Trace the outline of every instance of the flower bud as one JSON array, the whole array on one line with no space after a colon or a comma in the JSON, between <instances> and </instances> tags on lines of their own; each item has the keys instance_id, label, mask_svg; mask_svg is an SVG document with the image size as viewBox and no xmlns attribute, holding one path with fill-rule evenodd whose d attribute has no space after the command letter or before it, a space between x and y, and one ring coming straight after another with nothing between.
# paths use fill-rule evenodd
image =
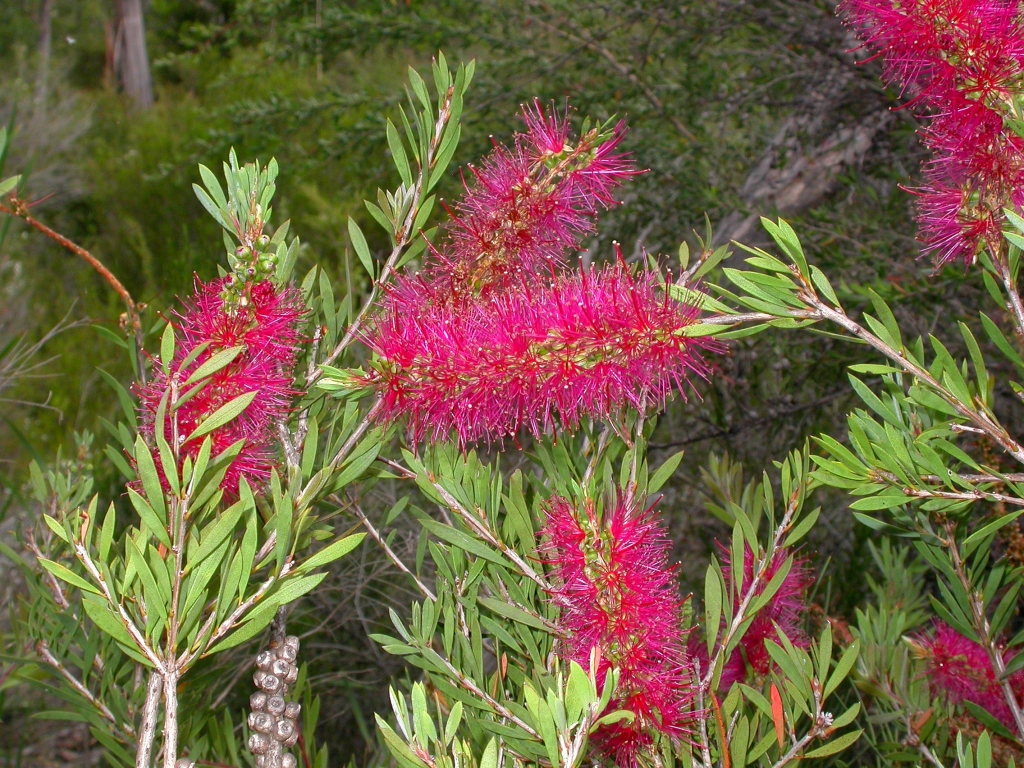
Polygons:
<instances>
[{"instance_id":1,"label":"flower bud","mask_svg":"<svg viewBox=\"0 0 1024 768\"><path fill-rule=\"evenodd\" d=\"M264 711L267 703L267 695L261 691L257 691L250 696L250 709L256 712Z\"/></svg>"},{"instance_id":2,"label":"flower bud","mask_svg":"<svg viewBox=\"0 0 1024 768\"><path fill-rule=\"evenodd\" d=\"M295 757L289 753L282 754L281 768L297 768L297 762Z\"/></svg>"},{"instance_id":3,"label":"flower bud","mask_svg":"<svg viewBox=\"0 0 1024 768\"><path fill-rule=\"evenodd\" d=\"M289 702L285 704L284 717L296 723L298 719L301 711L301 705L296 702Z\"/></svg>"}]
</instances>

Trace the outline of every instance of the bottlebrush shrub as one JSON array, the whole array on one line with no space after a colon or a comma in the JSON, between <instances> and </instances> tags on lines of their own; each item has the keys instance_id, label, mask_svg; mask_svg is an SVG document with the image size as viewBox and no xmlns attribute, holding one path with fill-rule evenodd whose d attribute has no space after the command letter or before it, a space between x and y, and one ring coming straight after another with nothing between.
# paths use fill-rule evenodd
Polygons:
<instances>
[{"instance_id":1,"label":"bottlebrush shrub","mask_svg":"<svg viewBox=\"0 0 1024 768\"><path fill-rule=\"evenodd\" d=\"M833 718L824 701L848 671L858 650L851 646L834 672L830 629L812 646L814 658L783 635L758 640L775 656L780 683L770 705L767 677L720 702L719 683L725 663L760 610L769 605L794 562L787 551L814 523L801 515L808 480L807 457L791 456L782 475L789 507L778 516L768 488L757 504L771 508L769 542L762 544L746 512L734 519L734 540L750 545L752 576L745 582L714 569L705 597L705 665L686 652L684 614L666 535L652 513L652 497L680 463L678 455L649 477L645 448L657 412L673 387L711 373L701 354L723 349L700 313L710 300L687 286L727 253L707 251L677 285L653 269L629 269L621 257L599 266L571 268L571 249L629 170L617 150L623 127L584 129L574 142L564 116L544 115L536 105L525 111L528 129L510 149L500 147L475 171L439 245L425 250L421 269L399 274L384 287L363 338L373 354L366 372L325 367L320 387L343 399L369 398L368 418L381 424L405 423L411 447L387 467L416 484L431 505L409 509L431 539L419 550L433 565L411 569L387 547L384 533L360 518L421 595L406 619L393 613L394 634L374 634L387 651L403 657L426 676L406 694L392 689L393 719L376 718L386 746L403 768L465 764L567 766L600 760L626 767L694 759L707 767L771 760L781 767L799 758L834 754L857 740L859 731L840 734L857 710ZM476 442L496 443L524 428L532 434L531 454L516 458L534 471L506 475L500 456L484 462L469 447ZM719 715L734 725L728 733L710 721ZM734 592L742 597L736 606L721 597Z\"/></svg>"},{"instance_id":2,"label":"bottlebrush shrub","mask_svg":"<svg viewBox=\"0 0 1024 768\"><path fill-rule=\"evenodd\" d=\"M998 255L1003 250L1001 230L1006 224L1003 207L1019 208L1024 202L1024 137L1021 107L1024 94L1024 22L1018 0L929 0L899 4L888 0L845 0L841 7L848 22L883 59L886 79L910 98L907 108L915 108L929 120L920 135L934 156L924 167L925 184L917 191L921 242L940 264L958 259L971 265L983 249Z\"/></svg>"},{"instance_id":3,"label":"bottlebrush shrub","mask_svg":"<svg viewBox=\"0 0 1024 768\"><path fill-rule=\"evenodd\" d=\"M811 643L753 635L774 662L767 675L720 693L724 668L758 617L796 599L785 578L796 568L792 551L813 526L818 512L803 513L811 482L809 456L794 452L741 503L730 507L734 563L749 553L749 570L710 564L700 611L681 602L667 534L652 513L656 495L678 468L681 453L650 473L646 448L668 391L691 375L711 375L698 353L720 349L715 334L738 321L692 284L728 252L707 250L679 280L613 263L572 270L571 253L617 185L632 173L619 149L624 129L613 121L569 137L568 116L526 109L527 133L493 154L472 179L446 238L428 249L426 226L437 186L460 140L458 121L473 67L452 73L439 55L431 85L410 71L410 113L386 131L400 184L366 205L390 246L378 259L357 221L348 221L352 248L373 282L368 295L335 301L329 277L315 267L296 288L290 283L299 248L286 226L269 227L277 163L242 165L230 154L224 184L202 166L198 200L227 232L227 275L204 283L162 330L157 352L144 353L152 321L109 272L102 272L125 299L140 405L119 385L125 420L109 429L117 442L105 454L123 470L132 514L102 513L87 483L35 469L42 522L22 542L31 555L30 650L117 764L148 768L158 755L163 767L240 763L239 739L247 739L256 768L326 767L327 753L311 754L315 734L282 692L309 691L284 628L285 606L321 584L324 567L359 545L361 524L421 596L407 612L391 611L395 634L373 638L409 663L411 684L391 694L392 715L376 715L384 745L401 768L570 768L595 763L724 766L775 765L836 754L857 741L861 731L848 729L860 705L834 716L830 707L858 652L853 643L834 659L830 627ZM230 711L216 711L239 665L199 663L264 635L273 621L272 649L256 654L256 695L240 729ZM381 528L405 512L423 529L415 563L404 563ZM501 438L522 426L535 434L530 453L479 459L470 441ZM686 632L705 638L707 663L685 651ZM369 374L355 369L359 339L373 351ZM399 417L428 440L400 445ZM399 271L422 253L420 275ZM391 509L372 508L378 498L398 499ZM337 536L330 517L345 517Z\"/></svg>"}]
</instances>

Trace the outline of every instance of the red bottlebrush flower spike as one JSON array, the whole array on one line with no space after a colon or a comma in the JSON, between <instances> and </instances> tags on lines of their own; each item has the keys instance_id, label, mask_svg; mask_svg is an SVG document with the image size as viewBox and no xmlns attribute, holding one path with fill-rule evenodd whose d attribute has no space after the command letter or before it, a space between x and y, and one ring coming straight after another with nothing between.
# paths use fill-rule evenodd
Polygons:
<instances>
[{"instance_id":1,"label":"red bottlebrush flower spike","mask_svg":"<svg viewBox=\"0 0 1024 768\"><path fill-rule=\"evenodd\" d=\"M437 264L427 270L431 280L441 283L453 297L470 296L527 282L549 275L553 268L563 265L566 251L580 248L582 236L592 231L598 210L614 205L613 191L626 179L637 173L618 149L626 129L622 122L605 135L598 129L589 130L574 146L569 143L567 116L544 112L538 103L523 110L528 132L516 136L513 148L498 146L478 169L470 165L471 181L466 184L466 194L450 213L452 219L448 242L440 249L431 249Z\"/></svg>"},{"instance_id":2,"label":"red bottlebrush flower spike","mask_svg":"<svg viewBox=\"0 0 1024 768\"><path fill-rule=\"evenodd\" d=\"M261 484L269 478L274 459L272 445L275 439L277 423L286 418L295 395L292 374L300 342L299 325L305 311L299 290L290 287L279 293L266 280L250 286L246 303L229 311L224 302L225 279L204 283L197 280L193 296L175 316L176 352L170 370L180 386L192 372L217 353L241 345L244 349L231 363L214 374L207 385L178 408L176 414L179 439L184 441L206 418L231 400L248 392L256 392L255 398L242 414L210 434L214 456L241 439L247 441L226 474L221 486L229 497L237 494L238 483L243 477L252 484ZM156 366L153 380L139 391L142 431L149 441L154 437L156 413L164 394L172 385L171 378ZM203 441L199 439L181 443L181 457L197 455ZM183 361L201 345L209 345L189 365L182 368ZM164 424L164 438L170 443L173 439L169 418Z\"/></svg>"},{"instance_id":3,"label":"red bottlebrush flower spike","mask_svg":"<svg viewBox=\"0 0 1024 768\"><path fill-rule=\"evenodd\" d=\"M1024 22L1018 0L915 0L909 4L892 0L845 0L843 7L849 22L884 59L885 78L914 97L911 102L933 112L928 127L921 133L925 144L936 154L925 170L926 182L919 194L920 238L926 250L933 252L938 264L959 260L971 265L982 248L999 248L1004 207L1024 204L1024 139L1014 130L1020 126L1020 103L1024 95Z\"/></svg>"},{"instance_id":4,"label":"red bottlebrush flower spike","mask_svg":"<svg viewBox=\"0 0 1024 768\"><path fill-rule=\"evenodd\" d=\"M552 596L561 609L559 627L566 634L561 649L562 656L588 669L593 648L599 649L599 682L611 666L620 669L617 693L608 710L623 709L635 714L633 722L604 725L592 736L596 748L622 768L636 768L638 755L652 743L652 730L676 739L685 737L695 682L689 676L681 619L682 601L675 579L675 569L667 563L672 543L651 507L645 511L622 499L598 521L591 501L579 517L569 501L556 496L547 503L542 553L558 586Z\"/></svg>"},{"instance_id":5,"label":"red bottlebrush flower spike","mask_svg":"<svg viewBox=\"0 0 1024 768\"><path fill-rule=\"evenodd\" d=\"M621 264L558 275L548 286L525 286L453 305L437 298L437 286L416 278L401 278L386 298L365 342L379 357L366 382L381 392L381 418L387 422L405 418L413 439L445 439L453 430L461 444L512 436L523 426L538 436L558 424L571 430L583 417L608 418L628 407L640 409L663 402L675 384L680 387L692 372L703 377L708 371L698 352L718 347L706 338L687 338L684 329L697 321L698 309L671 299L648 271L634 276Z\"/></svg>"},{"instance_id":6,"label":"red bottlebrush flower spike","mask_svg":"<svg viewBox=\"0 0 1024 768\"><path fill-rule=\"evenodd\" d=\"M724 665L719 687L725 692L736 682L768 675L772 665L766 644L768 640L779 643L776 625L796 647L809 648L809 639L801 626L807 610L804 600L806 591L811 583L811 576L804 560L796 559L778 590L763 609L759 611L742 638L738 647ZM790 556L790 551L781 547L775 553L754 596L763 595L764 589ZM751 584L754 574L753 552L748 544L744 551L743 584ZM722 568L726 583L730 582L731 563L728 551L723 550ZM733 595L734 610L738 609L740 598Z\"/></svg>"},{"instance_id":7,"label":"red bottlebrush flower spike","mask_svg":"<svg viewBox=\"0 0 1024 768\"><path fill-rule=\"evenodd\" d=\"M926 675L933 695L941 695L952 704L969 702L979 706L1012 730L1015 726L1012 713L999 684L988 654L983 646L962 636L945 623L936 621L933 635L915 637L911 642L915 656L923 660L927 670ZM1024 672L1018 672L1010 677L1011 687L1019 701L1024 690ZM1004 661L1009 662L1013 655L1004 655Z\"/></svg>"}]
</instances>

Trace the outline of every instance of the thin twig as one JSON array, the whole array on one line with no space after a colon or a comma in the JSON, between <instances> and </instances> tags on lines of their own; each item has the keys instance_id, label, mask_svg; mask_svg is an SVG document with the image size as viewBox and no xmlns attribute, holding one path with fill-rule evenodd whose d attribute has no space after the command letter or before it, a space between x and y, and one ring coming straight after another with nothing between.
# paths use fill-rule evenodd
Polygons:
<instances>
[{"instance_id":1,"label":"thin twig","mask_svg":"<svg viewBox=\"0 0 1024 768\"><path fill-rule=\"evenodd\" d=\"M515 564L522 575L532 580L542 589L546 591L551 590L548 582L533 569L515 550L507 546L490 528L481 518L467 510L442 486L432 474L428 473L428 480L452 511L457 513L468 526L490 545L496 548L507 558Z\"/></svg>"},{"instance_id":2,"label":"thin twig","mask_svg":"<svg viewBox=\"0 0 1024 768\"><path fill-rule=\"evenodd\" d=\"M444 103L438 113L432 137L428 143L426 154L413 188L411 192L413 201L395 236L395 243L389 256L385 262L380 275L372 284L370 292L357 315L341 340L334 348L323 363L327 365L332 364L358 336L365 318L376 301L388 279L394 274L403 253L408 245L420 233L413 231L426 191L426 186L436 161L436 155L450 118L452 101L454 96L454 87L449 87ZM312 379L307 382L311 384L323 374L319 368Z\"/></svg>"},{"instance_id":3,"label":"thin twig","mask_svg":"<svg viewBox=\"0 0 1024 768\"><path fill-rule=\"evenodd\" d=\"M99 570L93 561L86 547L81 542L75 541L74 548L76 555L88 571L90 575L101 590L110 607L117 611L122 623L136 645L158 671L165 672L165 664L150 647L145 637L120 601L114 599L113 594Z\"/></svg>"},{"instance_id":4,"label":"thin twig","mask_svg":"<svg viewBox=\"0 0 1024 768\"><path fill-rule=\"evenodd\" d=\"M166 672L163 679L164 703L164 721L162 750L163 754L163 768L176 768L178 745L178 723L177 712L178 706L177 691L178 675L176 670Z\"/></svg>"},{"instance_id":5,"label":"thin twig","mask_svg":"<svg viewBox=\"0 0 1024 768\"><path fill-rule=\"evenodd\" d=\"M360 520L371 536L379 545L393 564L414 581L421 594L433 602L437 602L437 597L402 561L381 536L379 532L368 518L356 499L349 493L349 502L348 506ZM345 505L343 501L334 494L330 498L341 506Z\"/></svg>"},{"instance_id":6,"label":"thin twig","mask_svg":"<svg viewBox=\"0 0 1024 768\"><path fill-rule=\"evenodd\" d=\"M42 640L36 644L36 652L42 659L56 671L81 695L90 702L103 717L120 729L130 738L134 738L135 733L133 728L128 723L119 723L111 710L71 673L61 661L54 656L46 642Z\"/></svg>"},{"instance_id":7,"label":"thin twig","mask_svg":"<svg viewBox=\"0 0 1024 768\"><path fill-rule=\"evenodd\" d=\"M994 264L1009 298L1009 304L1014 320L1015 334L1020 342L1024 343L1024 305L1022 301L1008 263L1002 253L994 253Z\"/></svg>"},{"instance_id":8,"label":"thin twig","mask_svg":"<svg viewBox=\"0 0 1024 768\"><path fill-rule=\"evenodd\" d=\"M123 284L118 279L103 263L88 251L31 216L28 212L28 206L13 195L10 199L10 207L0 203L0 212L19 218L89 264L113 289L126 305L128 324L135 338L137 349L142 350L142 330L139 307Z\"/></svg>"}]
</instances>

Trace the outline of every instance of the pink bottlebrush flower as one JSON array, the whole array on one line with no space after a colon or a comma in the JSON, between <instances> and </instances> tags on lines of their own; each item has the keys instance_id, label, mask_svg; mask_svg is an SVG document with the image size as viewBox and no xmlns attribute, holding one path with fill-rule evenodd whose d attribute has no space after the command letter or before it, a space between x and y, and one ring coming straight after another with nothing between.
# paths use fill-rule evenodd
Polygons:
<instances>
[{"instance_id":1,"label":"pink bottlebrush flower","mask_svg":"<svg viewBox=\"0 0 1024 768\"><path fill-rule=\"evenodd\" d=\"M599 519L590 501L579 515L568 500L556 496L547 503L542 552L557 586L552 596L561 610L558 626L565 633L561 645L561 656L588 669L593 648L599 651L598 681L602 681L609 667L618 668L620 675L617 690L608 710L623 709L634 713L633 722L604 725L591 737L599 750L621 768L636 768L638 755L652 743L651 732L656 730L674 739L685 737L694 685L689 675L681 619L682 601L675 579L675 568L667 564L672 542L651 508L644 510L622 498Z\"/></svg>"},{"instance_id":2,"label":"pink bottlebrush flower","mask_svg":"<svg viewBox=\"0 0 1024 768\"><path fill-rule=\"evenodd\" d=\"M766 641L779 642L776 625L796 647L809 648L809 639L802 627L807 608L804 601L806 591L811 583L811 576L804 560L796 559L781 585L766 606L759 611L740 641L739 646L725 663L720 682L720 690L727 691L734 683L768 675L772 665ZM775 553L754 595L763 595L764 589L790 556L789 550L780 547ZM753 552L748 544L744 551L743 582L746 586L752 583L754 572ZM730 580L731 563L728 551L723 549L722 568L727 584ZM740 596L733 594L734 611L739 608Z\"/></svg>"},{"instance_id":3,"label":"pink bottlebrush flower","mask_svg":"<svg viewBox=\"0 0 1024 768\"><path fill-rule=\"evenodd\" d=\"M177 344L170 377L155 365L153 379L139 391L142 432L151 441L156 429L156 413L164 393L172 386L171 377L176 377L179 388L192 372L218 352L238 346L245 347L231 363L214 374L207 385L175 410L180 440L184 440L212 413L238 396L254 391L257 395L242 414L210 434L213 456L244 438L246 444L227 472L221 486L229 496L236 494L242 476L252 483L262 483L269 477L274 458L272 447L278 422L286 418L295 395L292 374L301 338L298 328L305 311L301 295L294 287L277 292L269 281L249 285L244 302L230 310L224 303L225 278L206 283L197 280L193 297L174 315ZM197 455L203 441L198 439L181 443L181 458ZM185 359L201 345L208 345L188 366L181 367ZM169 417L163 427L164 438L170 443L173 439Z\"/></svg>"},{"instance_id":4,"label":"pink bottlebrush flower","mask_svg":"<svg viewBox=\"0 0 1024 768\"><path fill-rule=\"evenodd\" d=\"M523 286L456 304L443 301L444 289L416 277L402 277L386 297L365 341L378 357L366 382L381 392L381 418L385 421L406 419L412 438L444 439L453 431L461 444L511 436L524 426L537 436L556 426L573 429L583 417L608 418L628 407L640 409L663 402L674 385L680 387L692 372L704 377L708 371L698 352L718 347L706 338L688 338L683 332L698 320L697 308L674 301L649 272L632 275L622 263L557 275L548 285Z\"/></svg>"},{"instance_id":5,"label":"pink bottlebrush flower","mask_svg":"<svg viewBox=\"0 0 1024 768\"><path fill-rule=\"evenodd\" d=\"M444 285L453 297L470 296L548 276L555 267L563 266L565 252L579 249L582 236L591 232L599 209L614 206L613 190L635 173L626 156L618 150L626 129L621 122L608 136L593 128L574 145L569 144L567 116L543 111L538 103L524 110L528 133L516 135L513 148L497 146L479 167L469 166L470 177L464 197L450 210L451 224L448 240L440 249L431 249L435 264L427 268L430 279Z\"/></svg>"},{"instance_id":6,"label":"pink bottlebrush flower","mask_svg":"<svg viewBox=\"0 0 1024 768\"><path fill-rule=\"evenodd\" d=\"M1012 122L1018 119L1016 103L1024 94L1024 20L1018 0L917 0L908 4L891 0L845 0L842 7L850 23L883 59L886 79L914 97L909 104L931 112L928 126L920 135L936 157L925 167L926 183L919 193L920 240L940 264L958 259L971 265L982 248L999 249L1004 206L1019 205L1024 181L1024 141L1013 129Z\"/></svg>"},{"instance_id":7,"label":"pink bottlebrush flower","mask_svg":"<svg viewBox=\"0 0 1024 768\"><path fill-rule=\"evenodd\" d=\"M1009 728L1014 729L1014 720L1008 703L998 682L988 654L983 646L962 636L947 624L936 620L934 631L931 636L919 636L910 641L914 654L925 662L927 678L933 695L941 695L952 704L970 702L982 708ZM1010 683L1019 701L1024 687L1024 672L1018 672L1010 677ZM1004 655L1004 661L1009 662L1013 655Z\"/></svg>"}]
</instances>

